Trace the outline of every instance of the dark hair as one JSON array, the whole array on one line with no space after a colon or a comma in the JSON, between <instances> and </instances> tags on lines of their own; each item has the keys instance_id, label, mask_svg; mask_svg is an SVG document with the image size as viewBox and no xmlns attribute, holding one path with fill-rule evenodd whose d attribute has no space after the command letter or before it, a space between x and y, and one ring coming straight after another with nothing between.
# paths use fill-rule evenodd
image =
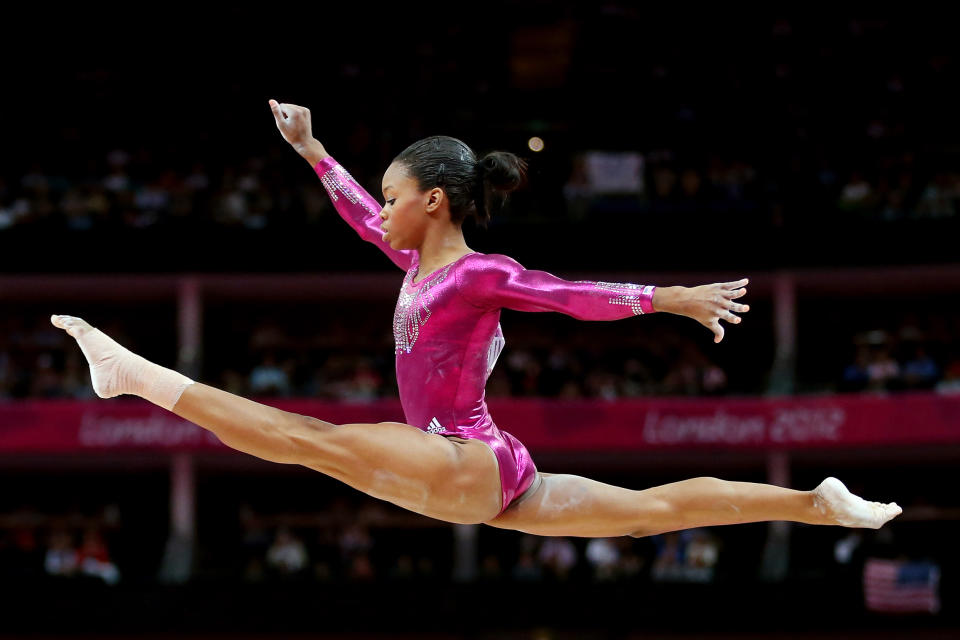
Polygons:
<instances>
[{"instance_id":1,"label":"dark hair","mask_svg":"<svg viewBox=\"0 0 960 640\"><path fill-rule=\"evenodd\" d=\"M478 160L476 155L463 141L447 136L432 136L411 144L394 159L394 163L403 165L409 175L417 181L419 189L423 191L435 187L443 189L449 201L451 221L459 225L470 215L474 215L478 224L485 227L493 214L500 211L505 204L508 194L523 185L526 179L526 162L512 153L499 151L490 152Z\"/></svg>"}]
</instances>

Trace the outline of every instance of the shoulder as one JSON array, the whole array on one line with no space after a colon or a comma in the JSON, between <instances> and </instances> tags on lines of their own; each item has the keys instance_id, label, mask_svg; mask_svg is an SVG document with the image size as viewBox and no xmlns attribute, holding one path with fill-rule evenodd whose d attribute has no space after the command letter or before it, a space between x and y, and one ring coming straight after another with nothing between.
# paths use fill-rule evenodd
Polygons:
<instances>
[{"instance_id":1,"label":"shoulder","mask_svg":"<svg viewBox=\"0 0 960 640\"><path fill-rule=\"evenodd\" d=\"M468 255L462 262L460 271L466 273L482 274L489 272L508 271L524 268L518 262L509 256L501 254L489 254L477 252Z\"/></svg>"},{"instance_id":2,"label":"shoulder","mask_svg":"<svg viewBox=\"0 0 960 640\"><path fill-rule=\"evenodd\" d=\"M461 284L494 284L519 272L524 270L524 267L511 257L501 254L493 254L473 253L462 261L457 272L457 277Z\"/></svg>"},{"instance_id":3,"label":"shoulder","mask_svg":"<svg viewBox=\"0 0 960 640\"><path fill-rule=\"evenodd\" d=\"M503 291L509 287L511 282L517 274L524 271L524 267L511 257L501 254L495 254L473 253L463 260L456 271L456 280L458 289L465 298L476 306L487 307L497 306Z\"/></svg>"}]
</instances>

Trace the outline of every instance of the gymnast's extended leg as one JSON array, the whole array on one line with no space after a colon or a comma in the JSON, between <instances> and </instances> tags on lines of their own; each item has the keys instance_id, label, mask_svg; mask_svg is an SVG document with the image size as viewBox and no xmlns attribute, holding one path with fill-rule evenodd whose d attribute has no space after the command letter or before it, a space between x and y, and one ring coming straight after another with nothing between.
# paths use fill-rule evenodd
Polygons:
<instances>
[{"instance_id":1,"label":"gymnast's extended leg","mask_svg":"<svg viewBox=\"0 0 960 640\"><path fill-rule=\"evenodd\" d=\"M270 461L303 465L329 475L361 491L423 515L455 523L479 523L494 517L501 508L501 487L496 460L482 442L460 444L402 423L351 424L339 425L273 408L193 381L177 373L150 362L124 348L81 319L69 316L52 316L52 322L76 339L90 365L94 389L102 398L125 394L139 395L212 432L230 447Z\"/></svg>"},{"instance_id":2,"label":"gymnast's extended leg","mask_svg":"<svg viewBox=\"0 0 960 640\"><path fill-rule=\"evenodd\" d=\"M513 504L498 517L486 523L491 526L547 536L609 537L627 535L638 537L697 527L778 520L815 524L877 528L903 511L895 503L885 504L865 501L850 493L836 478L829 478L813 491L800 491L763 484L727 481L709 477L700 477L642 490L629 490L575 475L541 473L542 481L534 493Z\"/></svg>"}]
</instances>

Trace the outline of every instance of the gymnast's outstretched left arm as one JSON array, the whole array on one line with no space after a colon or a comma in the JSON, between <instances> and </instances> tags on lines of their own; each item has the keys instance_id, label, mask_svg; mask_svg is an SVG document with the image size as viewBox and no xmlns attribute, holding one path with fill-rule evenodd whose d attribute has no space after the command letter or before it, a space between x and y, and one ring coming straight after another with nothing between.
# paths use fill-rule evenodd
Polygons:
<instances>
[{"instance_id":1,"label":"gymnast's outstretched left arm","mask_svg":"<svg viewBox=\"0 0 960 640\"><path fill-rule=\"evenodd\" d=\"M747 279L692 287L660 287L648 285L594 281L568 281L544 271L526 269L512 258L499 254L480 254L470 257L457 271L458 292L470 303L481 308L506 308L523 311L556 311L583 320L613 320L660 311L686 316L698 321L714 333L716 342L720 342L725 334L720 319L737 325L742 319L735 314L749 311L749 306L733 301L746 293Z\"/></svg>"}]
</instances>

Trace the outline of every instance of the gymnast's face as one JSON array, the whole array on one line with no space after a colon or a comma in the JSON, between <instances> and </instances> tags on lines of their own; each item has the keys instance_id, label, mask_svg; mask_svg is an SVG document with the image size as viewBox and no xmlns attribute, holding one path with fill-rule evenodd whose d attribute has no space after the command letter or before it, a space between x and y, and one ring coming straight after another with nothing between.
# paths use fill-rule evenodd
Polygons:
<instances>
[{"instance_id":1,"label":"gymnast's face","mask_svg":"<svg viewBox=\"0 0 960 640\"><path fill-rule=\"evenodd\" d=\"M423 242L428 226L438 210L440 202L445 198L442 191L439 187L420 192L416 180L407 173L403 165L392 163L383 176L382 184L385 204L380 214L382 222L381 226L387 230L383 238L394 250L419 249Z\"/></svg>"}]
</instances>

